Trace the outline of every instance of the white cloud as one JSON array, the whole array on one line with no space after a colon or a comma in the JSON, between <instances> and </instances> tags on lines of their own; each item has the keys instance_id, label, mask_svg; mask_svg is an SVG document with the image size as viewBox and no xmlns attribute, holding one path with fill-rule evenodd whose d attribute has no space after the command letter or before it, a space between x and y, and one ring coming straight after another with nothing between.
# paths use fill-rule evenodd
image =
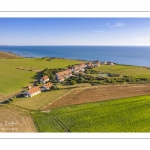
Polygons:
<instances>
[{"instance_id":1,"label":"white cloud","mask_svg":"<svg viewBox=\"0 0 150 150\"><path fill-rule=\"evenodd\" d=\"M109 24L111 23L106 23L106 25L112 28L119 27L121 28L126 26L126 24L121 22L117 22L119 23L115 23L114 25Z\"/></svg>"},{"instance_id":2,"label":"white cloud","mask_svg":"<svg viewBox=\"0 0 150 150\"><path fill-rule=\"evenodd\" d=\"M106 23L107 26L111 27L110 23Z\"/></svg>"},{"instance_id":3,"label":"white cloud","mask_svg":"<svg viewBox=\"0 0 150 150\"><path fill-rule=\"evenodd\" d=\"M116 24L112 26L115 27L123 27L127 25L124 23L118 22L120 23L116 23Z\"/></svg>"}]
</instances>

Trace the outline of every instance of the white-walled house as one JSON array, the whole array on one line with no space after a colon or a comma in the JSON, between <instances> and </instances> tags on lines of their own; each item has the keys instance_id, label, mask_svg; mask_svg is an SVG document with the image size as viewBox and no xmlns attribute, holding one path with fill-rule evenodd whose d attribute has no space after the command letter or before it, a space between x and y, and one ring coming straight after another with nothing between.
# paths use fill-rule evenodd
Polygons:
<instances>
[{"instance_id":1,"label":"white-walled house","mask_svg":"<svg viewBox=\"0 0 150 150\"><path fill-rule=\"evenodd\" d=\"M42 83L45 83L49 81L49 77L46 75L44 76L40 79L41 84Z\"/></svg>"},{"instance_id":2,"label":"white-walled house","mask_svg":"<svg viewBox=\"0 0 150 150\"><path fill-rule=\"evenodd\" d=\"M57 80L60 81L60 82L65 80L65 78L70 78L68 77L72 76L72 70L70 69L66 69L68 70L65 70L61 72L56 73Z\"/></svg>"},{"instance_id":3,"label":"white-walled house","mask_svg":"<svg viewBox=\"0 0 150 150\"><path fill-rule=\"evenodd\" d=\"M100 61L96 60L94 61L93 62L94 66L96 67L100 66L101 62L100 64Z\"/></svg>"},{"instance_id":4,"label":"white-walled house","mask_svg":"<svg viewBox=\"0 0 150 150\"><path fill-rule=\"evenodd\" d=\"M37 86L36 87L32 87L34 88L28 90L25 94L25 97L32 97L40 93L41 93L41 89Z\"/></svg>"},{"instance_id":5,"label":"white-walled house","mask_svg":"<svg viewBox=\"0 0 150 150\"><path fill-rule=\"evenodd\" d=\"M113 62L109 62L106 64L110 65L114 65L114 63Z\"/></svg>"},{"instance_id":6,"label":"white-walled house","mask_svg":"<svg viewBox=\"0 0 150 150\"><path fill-rule=\"evenodd\" d=\"M50 82L49 82L47 83L46 83L42 86L44 90L48 90L54 85Z\"/></svg>"}]
</instances>

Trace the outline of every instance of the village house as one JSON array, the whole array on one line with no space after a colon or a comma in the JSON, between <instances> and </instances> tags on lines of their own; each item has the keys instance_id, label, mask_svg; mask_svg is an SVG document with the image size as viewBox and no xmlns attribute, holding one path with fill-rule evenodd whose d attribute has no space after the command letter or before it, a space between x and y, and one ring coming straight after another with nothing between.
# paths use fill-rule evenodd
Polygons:
<instances>
[{"instance_id":1,"label":"village house","mask_svg":"<svg viewBox=\"0 0 150 150\"><path fill-rule=\"evenodd\" d=\"M104 60L103 64L107 64L106 60L105 62Z\"/></svg>"},{"instance_id":2,"label":"village house","mask_svg":"<svg viewBox=\"0 0 150 150\"><path fill-rule=\"evenodd\" d=\"M45 83L49 81L49 77L46 75L44 76L40 79L41 84L42 83Z\"/></svg>"},{"instance_id":3,"label":"village house","mask_svg":"<svg viewBox=\"0 0 150 150\"><path fill-rule=\"evenodd\" d=\"M93 62L94 66L96 67L100 66L101 62L100 64L100 61L96 60L94 61Z\"/></svg>"},{"instance_id":4,"label":"village house","mask_svg":"<svg viewBox=\"0 0 150 150\"><path fill-rule=\"evenodd\" d=\"M79 65L83 68L86 68L87 67L85 63L83 62Z\"/></svg>"},{"instance_id":5,"label":"village house","mask_svg":"<svg viewBox=\"0 0 150 150\"><path fill-rule=\"evenodd\" d=\"M81 68L77 65L76 65L72 67L72 71L75 73L78 73L80 69Z\"/></svg>"},{"instance_id":6,"label":"village house","mask_svg":"<svg viewBox=\"0 0 150 150\"><path fill-rule=\"evenodd\" d=\"M37 86L35 87L34 87L30 89L26 92L25 92L24 96L27 97L32 97L40 93L41 93L41 89Z\"/></svg>"},{"instance_id":7,"label":"village house","mask_svg":"<svg viewBox=\"0 0 150 150\"><path fill-rule=\"evenodd\" d=\"M113 62L109 62L106 64L110 65L114 65Z\"/></svg>"},{"instance_id":8,"label":"village house","mask_svg":"<svg viewBox=\"0 0 150 150\"><path fill-rule=\"evenodd\" d=\"M42 87L41 90L48 90L54 85L50 82L47 82L49 83L45 83Z\"/></svg>"},{"instance_id":9,"label":"village house","mask_svg":"<svg viewBox=\"0 0 150 150\"><path fill-rule=\"evenodd\" d=\"M73 66L72 69L72 71L75 73L79 73L77 72L83 71L84 73L85 69L83 69L87 66L86 65L85 63L81 63L81 64Z\"/></svg>"},{"instance_id":10,"label":"village house","mask_svg":"<svg viewBox=\"0 0 150 150\"><path fill-rule=\"evenodd\" d=\"M65 80L65 78L70 78L68 77L72 76L72 69L67 69L67 70L60 72L56 73L57 80L60 81L60 82Z\"/></svg>"},{"instance_id":11,"label":"village house","mask_svg":"<svg viewBox=\"0 0 150 150\"><path fill-rule=\"evenodd\" d=\"M93 68L94 66L94 64L90 62L89 62L85 65L87 65L87 68Z\"/></svg>"}]
</instances>

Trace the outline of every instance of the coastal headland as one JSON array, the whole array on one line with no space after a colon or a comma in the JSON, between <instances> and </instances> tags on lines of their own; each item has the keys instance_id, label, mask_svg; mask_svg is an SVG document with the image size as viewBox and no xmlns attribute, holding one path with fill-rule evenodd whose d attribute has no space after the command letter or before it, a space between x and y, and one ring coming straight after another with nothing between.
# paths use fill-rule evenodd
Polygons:
<instances>
[{"instance_id":1,"label":"coastal headland","mask_svg":"<svg viewBox=\"0 0 150 150\"><path fill-rule=\"evenodd\" d=\"M102 63L98 66L90 68L86 68L84 73L78 74L74 74L61 82L55 79L55 74L50 73L53 72L57 69L64 70L71 66L74 66L84 62L85 63L90 63L85 61L79 60L75 60L60 58L52 58L48 57L42 58L24 58L20 56L10 53L0 51L0 84L1 82L0 91L0 99L1 101L5 100L9 103L1 103L0 108L0 112L3 113L4 112L10 114L11 111L22 116L24 116L24 120L30 120L29 125L30 129L25 128L24 130L19 126L20 130L16 130L15 132L33 132L41 131L48 132L68 132L73 131L78 132L79 125L76 127L75 125L71 125L71 113L68 117L70 120L68 124L58 112L63 110L65 116L69 107L73 109L74 115L79 111L75 111L79 106L84 108L85 111L87 103L87 109L91 103L91 108L95 102L101 104L109 103L109 99L119 103L120 98L124 98L124 101L125 102L133 98L137 99L137 96L141 97L140 102L141 103L144 96L146 96L147 100L143 101L143 105L146 105L150 92L150 71L149 67L133 66L117 64L106 64ZM53 84L53 88L35 96L35 97L24 98L19 96L22 92L27 90L27 85L30 84L34 86L43 86L38 81L43 75L49 75L50 80ZM40 122L40 117L42 116L41 120L45 118L45 115L49 115L51 122L49 122L50 128L47 128L45 123L43 126ZM95 128L94 126L90 128L84 126L84 128L79 131L87 131L98 132L100 127ZM138 108L134 106L140 105L136 100L136 102L132 101L132 112L134 108L136 113ZM116 121L111 123L120 125L120 130L125 131L123 125ZM87 125L94 121L89 114L88 122L83 119ZM7 116L5 120L0 115L1 124L7 122ZM4 125L0 132L12 132L12 130L4 130ZM149 131L149 127L147 130L143 127L143 130L138 128L137 127L137 131ZM20 125L24 126L25 121L19 121ZM96 112L92 112L95 116L100 117ZM121 110L120 114L121 113L126 113L127 110ZM129 125L127 125L128 130L126 132L130 131ZM143 113L143 108L139 112ZM124 115L122 119L127 119ZM34 121L35 128L32 126ZM115 132L114 127L111 131ZM25 117L23 113L28 114ZM16 124L17 120L13 120ZM11 122L10 117L8 122ZM55 115L55 108L57 113ZM115 105L110 103L109 105ZM125 106L125 103L121 106ZM105 109L102 106L101 109ZM137 117L137 120L141 119ZM128 104L126 107L129 108ZM66 108L66 113L65 112L65 106ZM147 125L150 124L148 121ZM48 113L43 112L47 111ZM141 123L138 124L141 126ZM120 100L122 103L122 99ZM117 107L117 103L115 104ZM18 118L21 116L17 116ZM53 115L49 114L52 113Z\"/></svg>"},{"instance_id":2,"label":"coastal headland","mask_svg":"<svg viewBox=\"0 0 150 150\"><path fill-rule=\"evenodd\" d=\"M16 54L14 54L10 52L6 52L0 51L0 59L3 58L20 58L23 57Z\"/></svg>"}]
</instances>

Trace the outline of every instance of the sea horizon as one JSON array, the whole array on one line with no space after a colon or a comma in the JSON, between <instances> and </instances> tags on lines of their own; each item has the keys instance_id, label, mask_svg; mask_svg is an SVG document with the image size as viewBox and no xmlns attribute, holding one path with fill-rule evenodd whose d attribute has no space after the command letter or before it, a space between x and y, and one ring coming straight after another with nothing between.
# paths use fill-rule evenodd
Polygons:
<instances>
[{"instance_id":1,"label":"sea horizon","mask_svg":"<svg viewBox=\"0 0 150 150\"><path fill-rule=\"evenodd\" d=\"M131 65L139 66L150 67L150 46L122 46L116 45L118 46L113 46L107 45L109 46L85 45L87 46L75 45L50 45L52 46L43 45L45 46L39 45L38 46L32 45L33 46L27 45L22 46L18 45L12 45L14 46L8 45L0 45L0 50L6 52L10 52L23 57L36 57L40 58L45 57L54 57L59 58L74 59L91 61L98 60L102 62L104 61L116 63L118 64Z\"/></svg>"}]
</instances>

